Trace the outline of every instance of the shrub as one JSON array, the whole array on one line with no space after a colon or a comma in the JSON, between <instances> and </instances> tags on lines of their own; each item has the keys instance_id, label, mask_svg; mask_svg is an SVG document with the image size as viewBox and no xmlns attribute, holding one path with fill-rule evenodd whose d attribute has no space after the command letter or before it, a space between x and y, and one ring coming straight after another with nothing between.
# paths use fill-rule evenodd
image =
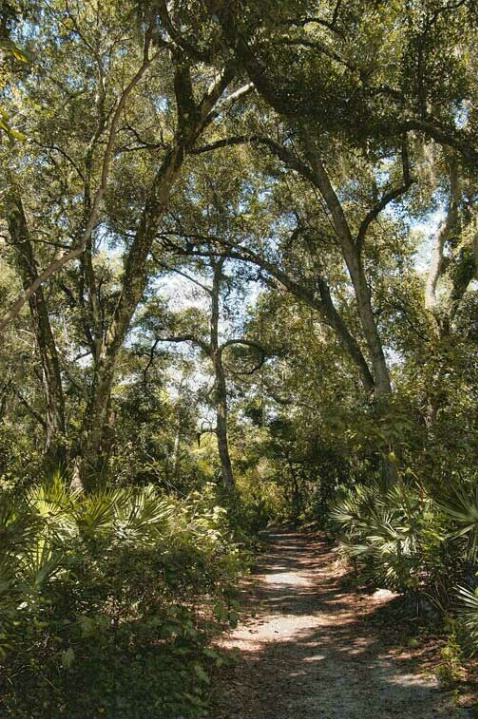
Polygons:
<instances>
[{"instance_id":1,"label":"shrub","mask_svg":"<svg viewBox=\"0 0 478 719\"><path fill-rule=\"evenodd\" d=\"M465 478L455 476L451 482L428 491L418 484L400 484L386 491L377 484L357 487L335 506L330 516L342 532L340 548L345 555L358 561L367 578L376 585L383 585L402 593L413 593L427 597L444 612L456 617L452 623L464 648L471 654L478 652L478 613L477 580L478 538L478 482L472 477Z\"/></svg>"},{"instance_id":2,"label":"shrub","mask_svg":"<svg viewBox=\"0 0 478 719\"><path fill-rule=\"evenodd\" d=\"M1 549L0 566L0 641L2 649L3 701L8 716L25 719L31 716L68 717L99 715L119 719L205 715L209 665L219 658L207 647L211 637L224 623L235 619L232 597L235 579L242 566L240 553L232 540L225 511L215 504L212 491L181 501L158 495L152 488L110 490L86 496L69 491L58 476L22 497L4 496L0 516Z\"/></svg>"},{"instance_id":3,"label":"shrub","mask_svg":"<svg viewBox=\"0 0 478 719\"><path fill-rule=\"evenodd\" d=\"M383 586L402 593L416 593L426 595L438 606L445 608L451 601L453 587L462 575L466 562L463 543L456 541L452 521L442 506L421 486L400 484L385 491L377 483L368 487L358 486L332 510L331 517L342 531L341 550L346 555L359 561L368 579L376 585Z\"/></svg>"},{"instance_id":4,"label":"shrub","mask_svg":"<svg viewBox=\"0 0 478 719\"><path fill-rule=\"evenodd\" d=\"M361 560L369 576L374 583L399 591L417 590L423 582L427 558L424 552L425 536L428 536L428 554L435 549L442 538L439 534L433 532L433 516L427 503L414 492L402 486L381 493L376 485L369 487L359 487L332 510L331 517L345 530L341 545L342 552L349 556Z\"/></svg>"}]
</instances>

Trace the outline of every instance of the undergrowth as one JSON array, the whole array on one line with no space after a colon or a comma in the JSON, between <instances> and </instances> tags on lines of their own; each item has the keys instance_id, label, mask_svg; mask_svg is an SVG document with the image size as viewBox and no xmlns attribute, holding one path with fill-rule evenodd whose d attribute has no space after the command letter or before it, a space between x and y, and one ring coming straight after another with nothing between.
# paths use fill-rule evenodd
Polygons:
<instances>
[{"instance_id":1,"label":"undergrowth","mask_svg":"<svg viewBox=\"0 0 478 719\"><path fill-rule=\"evenodd\" d=\"M217 502L214 487L180 500L158 494L153 488L113 489L88 495L70 491L59 476L20 496L5 491L0 499L0 632L1 709L4 715L15 719L104 716L113 719L167 719L206 716L211 667L223 660L209 645L213 636L238 620L234 598L236 580L245 567L245 557L231 531L226 510Z\"/></svg>"},{"instance_id":2,"label":"undergrowth","mask_svg":"<svg viewBox=\"0 0 478 719\"><path fill-rule=\"evenodd\" d=\"M414 598L417 607L430 607L436 615L441 616L444 628L451 622L454 631L448 646L458 647L468 656L478 653L478 484L475 478L456 480L449 486L429 489L415 482L401 483L387 490L377 484L355 487L335 505L330 515L340 538L340 553L351 559L365 581L374 586L384 587ZM444 665L448 674L450 670L449 657L444 657Z\"/></svg>"}]
</instances>

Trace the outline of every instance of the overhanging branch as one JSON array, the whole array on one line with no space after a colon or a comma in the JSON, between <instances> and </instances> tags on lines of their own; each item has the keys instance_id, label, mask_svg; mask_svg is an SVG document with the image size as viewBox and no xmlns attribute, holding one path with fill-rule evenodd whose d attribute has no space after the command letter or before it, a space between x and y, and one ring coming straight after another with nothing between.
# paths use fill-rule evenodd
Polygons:
<instances>
[{"instance_id":1,"label":"overhanging branch","mask_svg":"<svg viewBox=\"0 0 478 719\"><path fill-rule=\"evenodd\" d=\"M411 177L407 144L404 138L402 149L402 182L400 186L393 188L384 194L375 207L370 210L362 221L356 239L356 248L359 253L362 251L368 229L373 221L377 219L378 215L392 202L400 197L408 191L414 181Z\"/></svg>"},{"instance_id":2,"label":"overhanging branch","mask_svg":"<svg viewBox=\"0 0 478 719\"><path fill-rule=\"evenodd\" d=\"M255 349L260 355L260 359L251 369L246 371L232 370L233 374L240 376L250 376L260 369L264 364L266 357L266 350L258 343L250 340L239 338L235 338L226 341L220 346L220 354L228 347L235 345L242 345Z\"/></svg>"}]
</instances>

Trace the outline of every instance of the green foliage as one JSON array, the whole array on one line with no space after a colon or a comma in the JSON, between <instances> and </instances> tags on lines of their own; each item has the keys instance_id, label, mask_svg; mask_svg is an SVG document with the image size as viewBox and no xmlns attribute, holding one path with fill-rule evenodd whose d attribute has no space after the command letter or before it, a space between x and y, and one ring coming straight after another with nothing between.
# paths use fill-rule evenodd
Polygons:
<instances>
[{"instance_id":1,"label":"green foliage","mask_svg":"<svg viewBox=\"0 0 478 719\"><path fill-rule=\"evenodd\" d=\"M436 490L434 496L415 483L408 486L401 484L385 492L379 485L358 486L337 504L331 514L333 520L342 529L341 551L348 557L356 561L367 579L377 586L386 586L401 593L413 593L416 597L425 596L449 617L452 612L458 617L453 625L457 640L471 654L478 652L478 598L476 589L460 585L476 585L475 575L478 555L477 532L476 482L456 479L446 489ZM447 675L456 670L455 653L450 661L444 661L443 671Z\"/></svg>"},{"instance_id":2,"label":"green foliage","mask_svg":"<svg viewBox=\"0 0 478 719\"><path fill-rule=\"evenodd\" d=\"M0 643L2 651L2 672L6 679L3 700L9 716L21 718L33 715L81 717L99 713L107 717L204 716L210 668L220 658L207 648L212 635L236 619L233 597L234 582L244 563L232 539L225 510L217 504L212 488L181 501L162 496L150 487L115 490L89 495L69 491L59 476L20 497L2 494L0 528L2 538L0 564Z\"/></svg>"},{"instance_id":3,"label":"green foliage","mask_svg":"<svg viewBox=\"0 0 478 719\"><path fill-rule=\"evenodd\" d=\"M478 589L473 590L463 587L458 587L458 598L460 607L458 615L458 626L461 642L471 655L475 655L478 651Z\"/></svg>"},{"instance_id":4,"label":"green foliage","mask_svg":"<svg viewBox=\"0 0 478 719\"><path fill-rule=\"evenodd\" d=\"M452 601L452 591L455 584L468 572L469 565L463 528L459 529L450 516L451 508L437 501L420 486L401 484L386 491L377 485L358 487L339 503L331 513L333 519L345 532L340 546L346 555L359 561L370 581L379 586L386 586L399 592L425 594L442 609L448 607Z\"/></svg>"},{"instance_id":5,"label":"green foliage","mask_svg":"<svg viewBox=\"0 0 478 719\"><path fill-rule=\"evenodd\" d=\"M442 661L437 668L436 673L440 681L446 685L450 685L455 683L462 678L463 670L463 652L454 630L452 630L446 644L440 652Z\"/></svg>"},{"instance_id":6,"label":"green foliage","mask_svg":"<svg viewBox=\"0 0 478 719\"><path fill-rule=\"evenodd\" d=\"M258 471L251 468L248 472L239 475L237 479L237 491L232 493L223 490L221 500L227 509L229 521L237 541L247 550L255 550L258 545L260 532L266 529L268 524L281 518L285 509L282 494L276 483L262 477Z\"/></svg>"},{"instance_id":7,"label":"green foliage","mask_svg":"<svg viewBox=\"0 0 478 719\"><path fill-rule=\"evenodd\" d=\"M358 487L339 503L331 513L332 519L346 531L341 544L342 551L350 557L362 561L369 577L374 583L402 592L427 590L444 578L436 575L435 570L439 573L444 534L432 502L423 492L413 487L397 486L385 492L377 484L370 487Z\"/></svg>"},{"instance_id":8,"label":"green foliage","mask_svg":"<svg viewBox=\"0 0 478 719\"><path fill-rule=\"evenodd\" d=\"M478 480L465 481L459 477L455 477L453 482L443 491L439 500L439 506L452 522L455 528L453 535L457 540L461 538L466 541L466 555L471 562L476 561L478 556Z\"/></svg>"},{"instance_id":9,"label":"green foliage","mask_svg":"<svg viewBox=\"0 0 478 719\"><path fill-rule=\"evenodd\" d=\"M478 444L478 399L476 253L477 24L472 2L252 1L225 3L4 0L0 8L0 119L2 223L0 301L7 309L33 278L86 238L85 251L50 276L4 337L0 359L0 534L0 623L8 712L20 718L31 714L25 696L36 697L35 715L181 716L202 711L210 657L205 648L214 624L234 620L230 592L240 562L230 529L243 547L273 519L328 521L329 505L343 497L331 516L344 533L343 549L376 582L404 592L427 593L442 607L449 606L455 584L463 585L464 625L475 638L473 601L478 543L478 497L474 476ZM108 468L116 485L86 496L69 491L59 478L37 487L36 478L54 454L75 464L87 487L90 467ZM213 420L203 417L217 401L228 420L228 440L238 491L220 498L205 482L217 479L220 464ZM225 262L223 308L212 332L207 312L213 268ZM213 79L234 67L235 77L197 126L190 125L207 109ZM268 351L259 373L253 372L255 340ZM189 277L198 295L180 298L179 276ZM219 360L223 361L229 384L219 392ZM167 338L188 340L175 355ZM255 91L236 93L247 76ZM26 227L17 232L20 199ZM243 309L250 289L254 310ZM442 216L441 230L428 220Z\"/></svg>"}]
</instances>

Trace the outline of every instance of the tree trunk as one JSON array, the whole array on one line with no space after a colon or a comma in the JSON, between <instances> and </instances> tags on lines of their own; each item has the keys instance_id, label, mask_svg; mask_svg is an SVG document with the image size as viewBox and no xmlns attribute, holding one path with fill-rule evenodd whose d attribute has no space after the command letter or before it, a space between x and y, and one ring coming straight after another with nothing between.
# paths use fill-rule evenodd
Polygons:
<instances>
[{"instance_id":1,"label":"tree trunk","mask_svg":"<svg viewBox=\"0 0 478 719\"><path fill-rule=\"evenodd\" d=\"M196 106L193 115L184 111L184 106L189 107L193 99L186 83L175 82L179 122L176 135L152 183L131 248L126 259L121 291L107 331L99 344L99 350L95 359L94 377L90 400L84 417L79 452L79 474L81 482L87 491L102 485L107 481L113 431L110 420L111 391L113 384L118 356L127 335L133 315L141 301L147 282L147 259L159 229L160 223L167 210L171 191L181 171L187 152L211 121L213 109L234 75L232 66L225 70ZM176 75L184 80L185 66L177 58Z\"/></svg>"},{"instance_id":2,"label":"tree trunk","mask_svg":"<svg viewBox=\"0 0 478 719\"><path fill-rule=\"evenodd\" d=\"M86 491L91 491L106 486L109 474L109 461L111 454L114 431L111 414L111 391L113 383L116 363L116 357L107 361L100 359L95 368L93 381L84 417L78 452L79 458L79 475L81 484Z\"/></svg>"},{"instance_id":3,"label":"tree trunk","mask_svg":"<svg viewBox=\"0 0 478 719\"><path fill-rule=\"evenodd\" d=\"M112 430L110 418L111 391L115 375L117 359L129 329L132 316L141 300L147 282L146 265L147 259L158 230L159 224L167 209L171 189L177 179L185 157L185 147L178 142L167 155L155 178L134 240L126 261L122 289L106 335L102 340L98 354L95 358L94 376L90 396L83 422L79 452L81 457L80 466L81 481L86 490L91 490L107 481L109 460L112 442Z\"/></svg>"},{"instance_id":4,"label":"tree trunk","mask_svg":"<svg viewBox=\"0 0 478 719\"><path fill-rule=\"evenodd\" d=\"M342 206L333 187L325 167L315 148L304 134L304 140L313 173L314 183L319 190L329 210L337 239L337 243L341 250L354 290L357 309L369 354L375 388L375 396L378 400L390 395L392 391L388 369L373 310L370 291L364 270L361 255L361 247L355 242Z\"/></svg>"},{"instance_id":5,"label":"tree trunk","mask_svg":"<svg viewBox=\"0 0 478 719\"><path fill-rule=\"evenodd\" d=\"M65 409L59 357L50 322L48 310L42 285L29 299L29 304L33 330L42 368L42 379L46 403L45 420L43 424L45 431L45 462L47 471L63 467L66 459L65 426ZM5 200L9 231L13 247L15 248L17 263L25 290L31 286L38 276L38 268L29 233L28 226L21 198L12 190Z\"/></svg>"},{"instance_id":6,"label":"tree trunk","mask_svg":"<svg viewBox=\"0 0 478 719\"><path fill-rule=\"evenodd\" d=\"M219 370L216 363L216 415L218 448L221 465L221 472L224 487L231 492L235 487L235 482L229 450L227 427L227 405L226 384L223 371Z\"/></svg>"},{"instance_id":7,"label":"tree trunk","mask_svg":"<svg viewBox=\"0 0 478 719\"><path fill-rule=\"evenodd\" d=\"M322 320L325 324L333 329L338 340L354 364L359 373L361 383L367 396L373 396L375 392L375 383L374 378L358 342L350 332L340 313L335 306L325 277L318 275L316 279L316 287L311 289L302 283L295 280L288 274L275 265L248 248L232 249L228 247L228 255L260 267L277 280L294 296L319 313Z\"/></svg>"},{"instance_id":8,"label":"tree trunk","mask_svg":"<svg viewBox=\"0 0 478 719\"><path fill-rule=\"evenodd\" d=\"M210 329L210 348L215 374L216 429L223 484L228 491L234 490L235 482L229 450L227 426L227 390L225 374L222 358L222 348L219 344L219 306L221 283L223 276L222 272L224 261L223 257L213 265L214 269L211 297L212 303Z\"/></svg>"}]
</instances>

